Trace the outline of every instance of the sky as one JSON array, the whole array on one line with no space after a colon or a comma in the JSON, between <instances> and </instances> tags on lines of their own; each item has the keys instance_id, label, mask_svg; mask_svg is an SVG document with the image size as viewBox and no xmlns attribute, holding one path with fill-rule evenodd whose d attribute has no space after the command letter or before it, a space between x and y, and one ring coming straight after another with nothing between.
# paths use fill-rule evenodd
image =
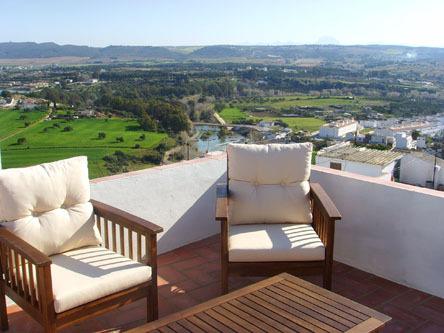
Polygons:
<instances>
[{"instance_id":1,"label":"sky","mask_svg":"<svg viewBox=\"0 0 444 333\"><path fill-rule=\"evenodd\" d=\"M71 0L1 0L0 42L22 42L26 41L95 46L120 45L149 45L170 46L230 44L245 45L311 44L328 41L343 45L364 44L381 44L444 47L444 0L254 0Z\"/></svg>"}]
</instances>

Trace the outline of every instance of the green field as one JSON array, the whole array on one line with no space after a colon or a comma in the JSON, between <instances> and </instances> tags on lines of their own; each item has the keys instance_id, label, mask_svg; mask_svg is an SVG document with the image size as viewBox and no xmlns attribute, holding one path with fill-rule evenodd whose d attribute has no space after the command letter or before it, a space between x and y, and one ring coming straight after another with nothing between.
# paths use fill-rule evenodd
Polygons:
<instances>
[{"instance_id":1,"label":"green field","mask_svg":"<svg viewBox=\"0 0 444 333\"><path fill-rule=\"evenodd\" d=\"M238 108L225 108L218 114L228 123L234 123L248 118L249 115Z\"/></svg>"},{"instance_id":2,"label":"green field","mask_svg":"<svg viewBox=\"0 0 444 333\"><path fill-rule=\"evenodd\" d=\"M59 120L44 121L29 129L6 140L1 143L2 148L11 149L23 149L23 145L17 145L17 139L25 136L27 143L25 144L31 148L50 147L57 147L64 148L73 147L78 148L99 147L122 148L133 148L135 144L139 144L141 148L152 148L158 144L167 135L161 133L145 132L140 129L136 120L128 119L81 119L73 121ZM106 136L104 139L98 139L98 132L104 132ZM72 127L72 131L65 132L64 127ZM139 140L140 134L145 134L145 140ZM117 137L122 137L124 141L120 142L115 141ZM56 123L60 127L54 127Z\"/></svg>"},{"instance_id":3,"label":"green field","mask_svg":"<svg viewBox=\"0 0 444 333\"><path fill-rule=\"evenodd\" d=\"M320 127L325 123L323 120L317 118L297 117L263 117L263 119L267 121L276 120L280 120L284 122L291 128L295 131L308 131L310 132L319 131Z\"/></svg>"},{"instance_id":4,"label":"green field","mask_svg":"<svg viewBox=\"0 0 444 333\"><path fill-rule=\"evenodd\" d=\"M142 155L145 150L154 148L161 142L167 138L167 134L161 133L145 132L140 129L136 120L112 118L114 119L82 119L70 121L60 120L43 121L20 132L7 139L0 142L0 146L2 150L2 163L4 168L25 166L48 162L79 155L88 155L90 178L94 178L109 175L109 171L105 167L104 156L112 154L117 150L133 155ZM131 169L146 168L148 164L131 165ZM104 139L98 139L98 132L106 133ZM27 142L20 144L16 143L19 138L25 138ZM116 137L122 137L124 142L117 142ZM72 131L64 131L64 127L72 127ZM141 134L145 134L145 139L140 139Z\"/></svg>"},{"instance_id":5,"label":"green field","mask_svg":"<svg viewBox=\"0 0 444 333\"><path fill-rule=\"evenodd\" d=\"M323 120L317 118L295 117L279 117L267 116L261 117L253 116L247 113L242 111L238 108L224 108L219 114L226 122L232 124L242 120L251 119L255 122L259 122L261 120L271 121L274 120L281 120L287 124L295 131L303 130L312 132L314 131L318 131L320 127L324 124Z\"/></svg>"},{"instance_id":6,"label":"green field","mask_svg":"<svg viewBox=\"0 0 444 333\"><path fill-rule=\"evenodd\" d=\"M0 109L0 141L8 136L13 134L16 132L26 129L25 122L33 123L41 119L47 115L47 113L39 111L20 111L14 110ZM24 119L20 119L21 116L26 118Z\"/></svg>"}]
</instances>

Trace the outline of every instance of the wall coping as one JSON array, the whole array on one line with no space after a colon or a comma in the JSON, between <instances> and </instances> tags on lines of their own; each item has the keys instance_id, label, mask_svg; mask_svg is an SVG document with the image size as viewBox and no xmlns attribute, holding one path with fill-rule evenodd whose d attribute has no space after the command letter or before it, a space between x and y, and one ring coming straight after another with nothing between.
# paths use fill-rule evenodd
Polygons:
<instances>
[{"instance_id":1,"label":"wall coping","mask_svg":"<svg viewBox=\"0 0 444 333\"><path fill-rule=\"evenodd\" d=\"M205 155L205 157L192 159L193 160L184 160L179 162L152 167L130 172L124 173L108 176L97 178L90 180L90 184L95 184L103 182L108 181L136 176L142 174L149 172L160 172L158 171L173 169L188 165L199 164L207 162L213 160L222 160L226 159L226 152L213 152Z\"/></svg>"},{"instance_id":2,"label":"wall coping","mask_svg":"<svg viewBox=\"0 0 444 333\"><path fill-rule=\"evenodd\" d=\"M402 183L399 183L353 173L329 168L316 165L312 165L312 170L315 171L360 181L389 187L432 196L444 198L444 192ZM90 180L91 185L107 181L132 177L149 172L159 172L165 170L173 169L188 165L200 164L215 160L226 160L226 152L219 151L221 152L216 152L208 153L205 157L182 161L175 163L167 164L150 168L103 177Z\"/></svg>"}]
</instances>

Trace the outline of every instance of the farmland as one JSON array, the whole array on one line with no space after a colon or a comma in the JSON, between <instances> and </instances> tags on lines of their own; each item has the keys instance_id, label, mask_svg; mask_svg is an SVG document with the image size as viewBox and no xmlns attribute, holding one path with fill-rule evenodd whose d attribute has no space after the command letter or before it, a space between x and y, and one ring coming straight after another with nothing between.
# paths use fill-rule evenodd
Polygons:
<instances>
[{"instance_id":1,"label":"farmland","mask_svg":"<svg viewBox=\"0 0 444 333\"><path fill-rule=\"evenodd\" d=\"M232 108L231 107L229 108L224 108L219 114L226 122L231 124L234 123L247 119L249 115L245 112L241 111L240 109L236 107Z\"/></svg>"},{"instance_id":2,"label":"farmland","mask_svg":"<svg viewBox=\"0 0 444 333\"><path fill-rule=\"evenodd\" d=\"M45 117L47 114L46 112L32 111L21 112L14 110L0 109L0 140L1 140L13 134L22 130L26 129L25 123L31 124Z\"/></svg>"},{"instance_id":3,"label":"farmland","mask_svg":"<svg viewBox=\"0 0 444 333\"><path fill-rule=\"evenodd\" d=\"M324 121L314 116L317 109L325 115L336 110L341 109L349 111L359 111L368 106L377 106L384 105L384 101L376 99L370 99L358 97L336 96L338 97L319 97L307 95L288 95L290 96L245 98L232 100L219 114L227 123L234 124L244 122L251 122L256 123L261 120L271 121L272 120L280 120L284 122L295 131L302 130L313 132L318 130ZM287 113L295 113L300 115L297 117L290 117L282 116Z\"/></svg>"},{"instance_id":4,"label":"farmland","mask_svg":"<svg viewBox=\"0 0 444 333\"><path fill-rule=\"evenodd\" d=\"M252 120L253 122L257 122L261 120L270 121L280 120L284 122L291 128L296 131L302 130L311 132L318 131L320 127L325 122L322 120L317 118L311 117L290 117L270 116L266 116L262 117L254 116L246 112L242 111L238 108L224 108L219 114L226 122L230 124L245 120Z\"/></svg>"},{"instance_id":5,"label":"farmland","mask_svg":"<svg viewBox=\"0 0 444 333\"><path fill-rule=\"evenodd\" d=\"M32 165L80 155L87 155L89 160L90 177L94 178L108 175L109 171L105 167L104 156L112 154L117 150L137 156L142 154L147 150L155 148L158 144L167 139L167 135L163 133L147 132L141 130L136 120L130 119L110 118L112 119L81 119L69 121L65 120L51 120L43 121L28 128L24 128L18 133L0 142L2 153L2 162L4 168ZM131 164L131 170L149 166L144 165Z\"/></svg>"}]
</instances>

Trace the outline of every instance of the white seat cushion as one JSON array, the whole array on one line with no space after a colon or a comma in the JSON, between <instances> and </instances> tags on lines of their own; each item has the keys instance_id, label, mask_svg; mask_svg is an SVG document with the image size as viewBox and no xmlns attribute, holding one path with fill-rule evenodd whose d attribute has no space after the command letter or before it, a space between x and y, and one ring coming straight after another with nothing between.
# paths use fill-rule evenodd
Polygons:
<instances>
[{"instance_id":1,"label":"white seat cushion","mask_svg":"<svg viewBox=\"0 0 444 333\"><path fill-rule=\"evenodd\" d=\"M0 170L0 220L3 226L45 254L50 255L63 252L80 247L100 244L102 240L94 221L93 208L90 202L90 190L87 161L87 157L76 157L70 159L23 168Z\"/></svg>"},{"instance_id":2,"label":"white seat cushion","mask_svg":"<svg viewBox=\"0 0 444 333\"><path fill-rule=\"evenodd\" d=\"M95 246L93 247L86 247L52 256L51 274L52 278L55 311L59 313L87 303L146 282L151 280L151 268L138 262L133 261L102 247Z\"/></svg>"},{"instance_id":3,"label":"white seat cushion","mask_svg":"<svg viewBox=\"0 0 444 333\"><path fill-rule=\"evenodd\" d=\"M325 247L311 225L305 224L251 224L247 225L235 225L229 227L229 238L228 245L230 262L257 262L280 261L309 261L324 260L325 256Z\"/></svg>"},{"instance_id":4,"label":"white seat cushion","mask_svg":"<svg viewBox=\"0 0 444 333\"><path fill-rule=\"evenodd\" d=\"M230 224L281 223L303 223L310 224L312 220L311 206L309 198L310 186L308 180L310 176L312 148L311 142L301 144L274 144L262 145L230 144L227 149L228 159L228 177L230 194L229 217Z\"/></svg>"}]
</instances>

